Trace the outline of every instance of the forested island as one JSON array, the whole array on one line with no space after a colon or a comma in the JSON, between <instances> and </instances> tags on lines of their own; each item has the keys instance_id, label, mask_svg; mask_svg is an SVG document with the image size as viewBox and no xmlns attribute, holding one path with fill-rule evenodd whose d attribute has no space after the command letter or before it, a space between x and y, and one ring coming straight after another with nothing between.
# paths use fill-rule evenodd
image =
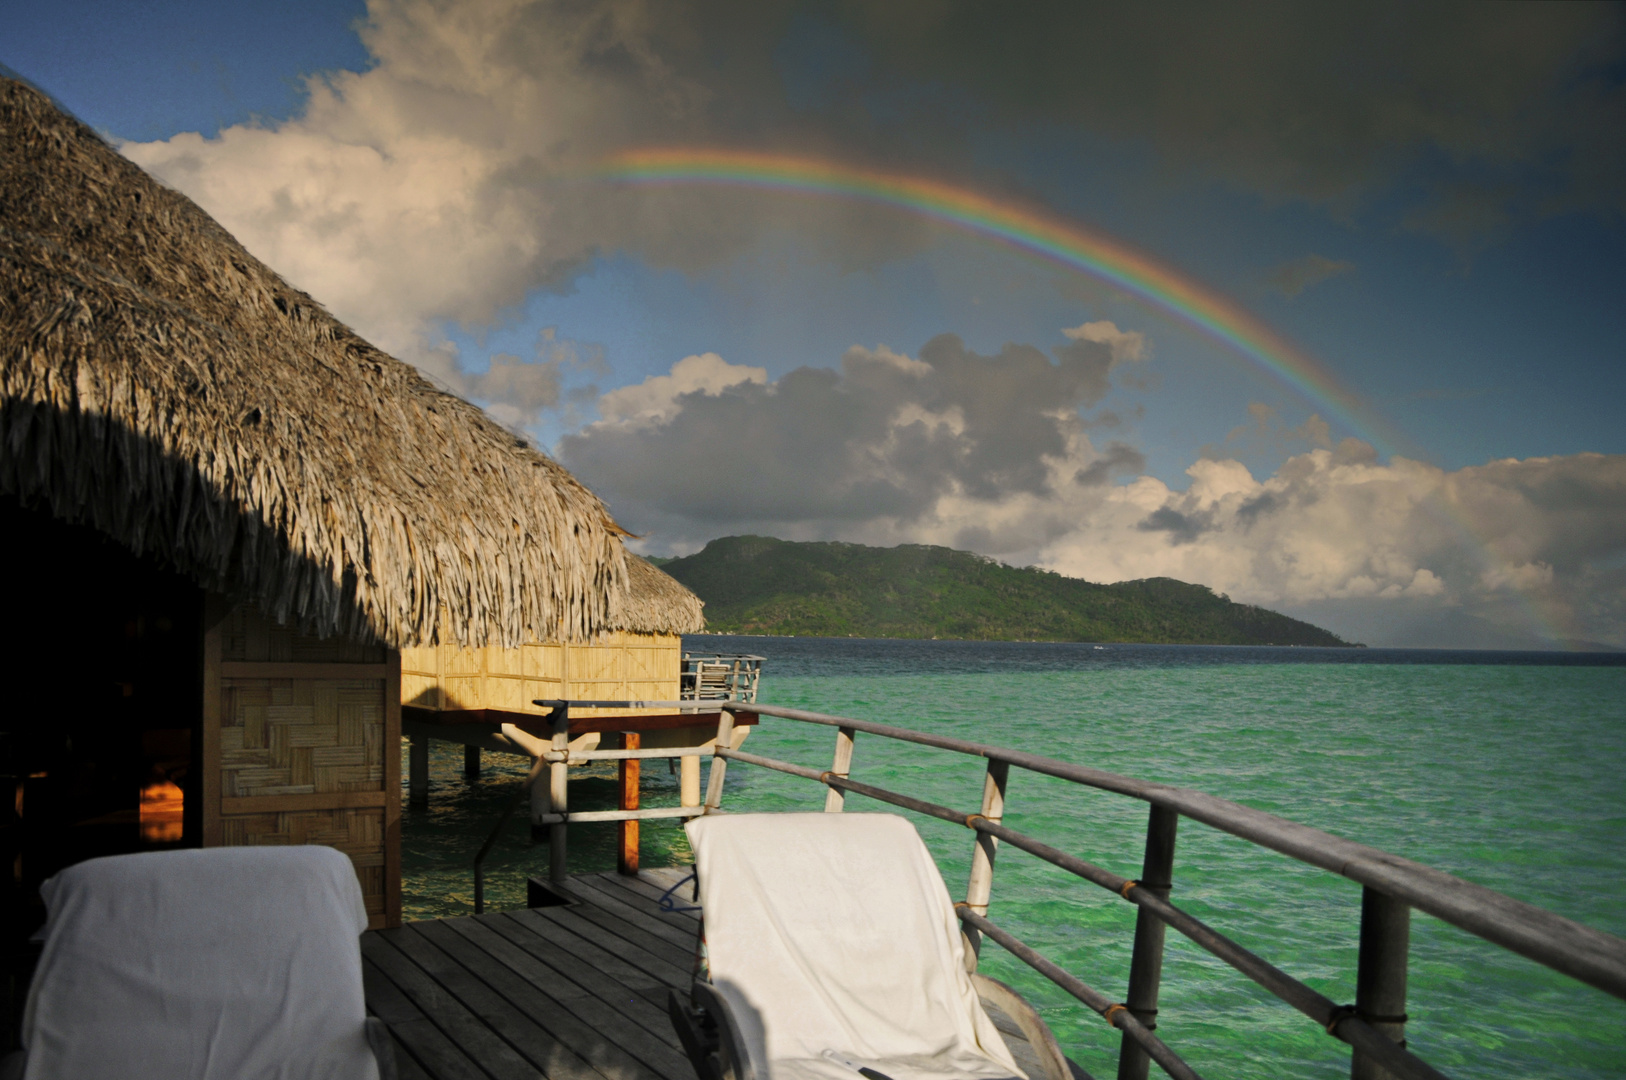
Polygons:
<instances>
[{"instance_id":1,"label":"forested island","mask_svg":"<svg viewBox=\"0 0 1626 1080\"><path fill-rule=\"evenodd\" d=\"M1352 644L1316 626L1260 607L1236 603L1201 586L1162 577L1103 585L1039 569L1011 567L974 553L923 544L883 548L836 542L794 542L756 535L714 539L700 552L685 557L652 560L703 599L708 632L779 635L1187 644L1343 646Z\"/></svg>"}]
</instances>

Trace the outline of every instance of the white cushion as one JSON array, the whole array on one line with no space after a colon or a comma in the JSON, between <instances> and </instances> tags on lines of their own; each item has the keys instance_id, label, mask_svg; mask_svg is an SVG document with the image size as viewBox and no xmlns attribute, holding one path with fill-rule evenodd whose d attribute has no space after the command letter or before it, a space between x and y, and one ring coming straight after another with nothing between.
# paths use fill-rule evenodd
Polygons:
<instances>
[{"instance_id":1,"label":"white cushion","mask_svg":"<svg viewBox=\"0 0 1626 1080\"><path fill-rule=\"evenodd\" d=\"M825 1056L826 1050L899 1080L925 1080L1024 1077L982 1007L966 973L959 923L937 867L911 823L891 813L722 814L693 819L686 827L696 857L711 979L736 1015L758 1080L859 1080L858 1075Z\"/></svg>"},{"instance_id":2,"label":"white cushion","mask_svg":"<svg viewBox=\"0 0 1626 1080\"><path fill-rule=\"evenodd\" d=\"M368 920L351 860L332 847L238 847L160 852L93 859L68 868L42 884L48 914L42 955L29 993L21 1035L28 1055L25 1077L125 1080L377 1080L377 1067L364 1034L365 1009L358 938Z\"/></svg>"}]
</instances>

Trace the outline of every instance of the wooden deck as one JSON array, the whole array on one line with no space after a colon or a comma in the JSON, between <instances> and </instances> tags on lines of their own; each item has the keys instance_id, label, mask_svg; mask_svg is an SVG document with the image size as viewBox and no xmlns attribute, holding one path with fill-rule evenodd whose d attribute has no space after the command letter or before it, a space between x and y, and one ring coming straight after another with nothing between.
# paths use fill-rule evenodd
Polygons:
<instances>
[{"instance_id":1,"label":"wooden deck","mask_svg":"<svg viewBox=\"0 0 1626 1080\"><path fill-rule=\"evenodd\" d=\"M565 905L407 924L399 929L367 932L362 939L368 1009L393 1031L401 1080L697 1080L666 1015L669 988L686 989L691 981L698 923L696 914L660 912L658 899L686 870L646 870L634 879L610 873L572 876L566 889L576 902ZM1014 1023L989 1008L1017 1061L1032 1078L1043 1076ZM678 891L688 904L689 885Z\"/></svg>"}]
</instances>

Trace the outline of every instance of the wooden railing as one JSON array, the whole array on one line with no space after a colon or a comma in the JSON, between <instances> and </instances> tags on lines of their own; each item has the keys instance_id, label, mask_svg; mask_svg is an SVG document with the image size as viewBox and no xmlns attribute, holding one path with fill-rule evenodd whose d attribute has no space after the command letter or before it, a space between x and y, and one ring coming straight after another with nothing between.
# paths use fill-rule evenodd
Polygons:
<instances>
[{"instance_id":1,"label":"wooden railing","mask_svg":"<svg viewBox=\"0 0 1626 1080\"><path fill-rule=\"evenodd\" d=\"M549 753L536 761L525 786L537 781L544 763L550 766L550 875L557 881L565 877L567 823L691 816L720 811L727 765L736 761L816 781L826 787L825 811L840 812L851 793L966 827L975 834L966 900L955 905L974 956L984 937L991 938L1121 1031L1118 1080L1144 1080L1153 1060L1171 1077L1190 1080L1198 1074L1155 1035L1165 927L1172 927L1352 1047L1351 1075L1358 1080L1439 1080L1443 1075L1404 1048L1410 913L1414 907L1512 952L1525 956L1616 997L1626 998L1626 941L1421 864L1279 817L1192 790L1137 779L1032 754L863 720L768 705L721 702L714 746L572 754L558 734ZM1339 1005L1170 902L1176 836L1183 816L1363 885L1355 1003ZM995 861L1001 841L1111 892L1138 908L1127 995L1118 1003L1058 966L987 918ZM1131 880L1003 825L1011 767L1148 802L1149 812L1141 874ZM591 759L688 756L707 753L714 757L703 806L569 814L567 798L568 764ZM859 732L987 760L981 805L975 813L947 807L850 779L855 740ZM736 711L835 728L831 768L819 770L730 747ZM568 731L568 707L672 707L693 702L537 702L555 708L555 731Z\"/></svg>"}]
</instances>

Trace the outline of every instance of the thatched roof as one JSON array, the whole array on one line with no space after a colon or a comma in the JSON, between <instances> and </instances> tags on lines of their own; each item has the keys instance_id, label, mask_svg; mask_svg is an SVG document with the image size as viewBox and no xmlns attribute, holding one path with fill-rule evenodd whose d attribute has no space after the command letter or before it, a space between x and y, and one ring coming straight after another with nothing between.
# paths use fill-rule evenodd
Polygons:
<instances>
[{"instance_id":1,"label":"thatched roof","mask_svg":"<svg viewBox=\"0 0 1626 1080\"><path fill-rule=\"evenodd\" d=\"M189 199L160 185L31 86L0 76L0 492L93 528L211 588L253 601L274 618L319 633L379 639L395 647L446 639L472 645L583 638L605 629L690 630L701 625L697 598L623 549L620 530L600 501L564 469L466 402L433 387L412 368L369 345L258 261Z\"/></svg>"},{"instance_id":2,"label":"thatched roof","mask_svg":"<svg viewBox=\"0 0 1626 1080\"><path fill-rule=\"evenodd\" d=\"M692 591L643 558L628 552L626 561L629 574L629 585L624 602L618 602L612 610L610 625L617 629L648 633L694 632L703 628L702 602Z\"/></svg>"}]
</instances>

